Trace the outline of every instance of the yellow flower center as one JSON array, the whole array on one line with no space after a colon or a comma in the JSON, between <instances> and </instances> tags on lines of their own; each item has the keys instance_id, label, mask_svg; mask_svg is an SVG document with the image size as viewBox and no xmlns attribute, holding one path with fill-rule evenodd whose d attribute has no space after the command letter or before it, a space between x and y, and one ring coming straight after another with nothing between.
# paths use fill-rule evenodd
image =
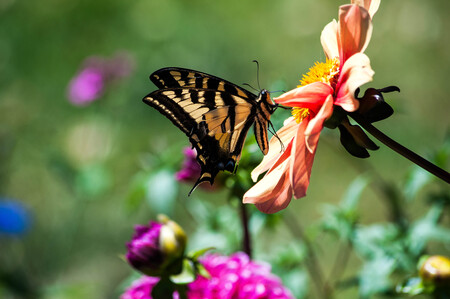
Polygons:
<instances>
[{"instance_id":1,"label":"yellow flower center","mask_svg":"<svg viewBox=\"0 0 450 299\"><path fill-rule=\"evenodd\" d=\"M298 87L304 86L316 82L322 82L328 84L333 88L338 78L339 70L339 59L337 58L329 59L327 58L325 63L321 62L316 62L314 66L310 68L308 73L301 78L300 83L301 83Z\"/></svg>"},{"instance_id":2,"label":"yellow flower center","mask_svg":"<svg viewBox=\"0 0 450 299\"><path fill-rule=\"evenodd\" d=\"M296 107L294 107L291 112L295 120L299 123L304 119L310 115L310 109L306 108Z\"/></svg>"},{"instance_id":3,"label":"yellow flower center","mask_svg":"<svg viewBox=\"0 0 450 299\"><path fill-rule=\"evenodd\" d=\"M310 68L308 73L303 75L303 76L298 87L300 87L316 82L322 82L329 85L334 88L337 82L339 71L339 58L328 59L327 57L326 62L316 62L313 67ZM298 107L294 107L291 112L295 120L299 123L311 114L310 109L306 108Z\"/></svg>"}]
</instances>

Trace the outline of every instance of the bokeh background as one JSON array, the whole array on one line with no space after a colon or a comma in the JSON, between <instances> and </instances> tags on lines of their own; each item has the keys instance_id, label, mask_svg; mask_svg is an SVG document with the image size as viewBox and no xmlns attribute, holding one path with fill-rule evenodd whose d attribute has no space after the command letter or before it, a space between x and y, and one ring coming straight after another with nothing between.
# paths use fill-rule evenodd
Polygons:
<instances>
[{"instance_id":1,"label":"bokeh background","mask_svg":"<svg viewBox=\"0 0 450 299\"><path fill-rule=\"evenodd\" d=\"M260 85L269 90L291 89L314 62L325 60L319 38L322 28L337 16L338 6L348 2L329 0L285 0L273 1L139 0L131 1L109 0L53 0L39 1L0 0L0 197L20 203L25 208L26 228L0 237L0 274L16 285L15 295L0 286L0 297L11 298L33 297L50 298L116 298L131 270L121 258L136 223L145 223L162 211L181 224L192 236L191 247L200 247L210 242L225 253L240 245L224 231L199 234L202 222L212 218L229 225L231 231L239 226L237 215L217 212L227 205L226 191L210 192L198 190L188 199L186 195L191 186L173 182L173 175L183 160L182 148L188 145L185 136L159 113L142 103L143 96L157 88L148 80L149 74L162 67L176 66L205 71L239 84L248 83L257 86L254 58L260 62ZM449 1L396 0L383 2L374 18L374 32L367 52L375 73L372 87L399 86L402 92L386 96L397 113L376 126L402 144L425 156L442 147L449 130L448 73L450 69L450 5ZM307 198L292 202L288 209L306 226L317 220L323 203L337 203L361 168L372 168L388 181L401 185L411 163L384 146L364 162L347 154L339 142L338 131L325 130L319 145ZM110 83L98 100L80 106L69 101L68 84L82 69L86 58L97 55L111 60L116 55L126 55L130 74ZM257 259L268 260L279 252L280 244L290 244L291 236L280 227L277 242L263 232L256 235L255 255ZM361 204L361 222L368 223L387 220L388 212L375 193L367 191ZM410 215L422 215L424 203L411 202ZM326 270L334 256L326 249L320 254ZM352 256L348 272L358 269L358 257ZM324 248L332 248L334 240L324 238ZM276 128L280 127L284 115L275 116ZM438 245L436 251L445 254L449 249Z\"/></svg>"}]
</instances>

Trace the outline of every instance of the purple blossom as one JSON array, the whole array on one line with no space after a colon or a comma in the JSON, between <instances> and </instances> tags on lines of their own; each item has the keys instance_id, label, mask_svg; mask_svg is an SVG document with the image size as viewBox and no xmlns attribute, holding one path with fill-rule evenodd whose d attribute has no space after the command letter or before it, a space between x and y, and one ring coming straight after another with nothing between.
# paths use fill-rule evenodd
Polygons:
<instances>
[{"instance_id":1,"label":"purple blossom","mask_svg":"<svg viewBox=\"0 0 450 299\"><path fill-rule=\"evenodd\" d=\"M131 241L127 245L128 251L126 255L126 258L133 267L141 271L147 268L154 269L159 269L164 261L164 255L160 248L160 244L159 240L162 224L157 222L152 222L147 226L137 225L135 228L135 233Z\"/></svg>"},{"instance_id":2,"label":"purple blossom","mask_svg":"<svg viewBox=\"0 0 450 299\"><path fill-rule=\"evenodd\" d=\"M86 105L95 100L99 99L104 93L107 88L114 82L125 77L129 76L133 69L133 62L129 55L121 53L110 58L106 58L95 56L87 58L83 63L83 66L76 76L70 81L68 88L68 95L69 101L75 105L81 106Z\"/></svg>"},{"instance_id":3,"label":"purple blossom","mask_svg":"<svg viewBox=\"0 0 450 299\"><path fill-rule=\"evenodd\" d=\"M192 299L292 299L294 298L288 289L283 286L281 280L276 276L271 273L271 269L268 264L255 262L251 261L245 253L235 253L229 257L214 254L205 256L200 261L209 272L211 276L209 279L204 277L199 276L196 280L188 285L188 289L187 298ZM159 279L155 278L143 277L133 283L122 296L121 299L151 299L151 291ZM178 298L178 294L175 292L173 298Z\"/></svg>"},{"instance_id":4,"label":"purple blossom","mask_svg":"<svg viewBox=\"0 0 450 299\"><path fill-rule=\"evenodd\" d=\"M186 245L186 235L180 226L166 217L161 215L158 222L151 221L148 226L139 225L135 227L135 233L131 241L127 245L128 251L125 257L131 265L136 269L149 276L159 276L165 274L178 274L182 268L182 259Z\"/></svg>"},{"instance_id":5,"label":"purple blossom","mask_svg":"<svg viewBox=\"0 0 450 299\"><path fill-rule=\"evenodd\" d=\"M186 147L183 151L185 158L183 162L182 168L181 170L177 172L175 176L178 181L183 182L190 182L194 181L195 182L200 175L201 173L201 168L196 159L197 154L195 149L189 148L191 147Z\"/></svg>"},{"instance_id":6,"label":"purple blossom","mask_svg":"<svg viewBox=\"0 0 450 299\"><path fill-rule=\"evenodd\" d=\"M159 277L142 276L142 277L134 281L132 284L120 298L121 299L152 299L151 292L153 288L159 281ZM173 295L173 299L179 299L178 293L177 295L176 291Z\"/></svg>"}]
</instances>

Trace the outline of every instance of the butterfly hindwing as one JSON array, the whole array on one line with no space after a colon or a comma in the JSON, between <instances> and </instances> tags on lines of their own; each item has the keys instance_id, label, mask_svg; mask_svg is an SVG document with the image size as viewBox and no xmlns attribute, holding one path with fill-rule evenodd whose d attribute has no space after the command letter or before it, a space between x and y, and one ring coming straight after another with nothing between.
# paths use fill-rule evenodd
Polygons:
<instances>
[{"instance_id":1,"label":"butterfly hindwing","mask_svg":"<svg viewBox=\"0 0 450 299\"><path fill-rule=\"evenodd\" d=\"M234 172L242 151L247 133L253 124L257 141L264 155L267 151L267 124L272 113L270 99L265 91L258 96L227 81L211 75L192 70L180 68L163 68L150 75L150 79L159 89L144 97L143 101L156 109L168 118L189 137L191 143L197 152L197 160L201 167L201 174L190 193L201 183L207 181L212 184L218 172L224 170Z\"/></svg>"}]
</instances>

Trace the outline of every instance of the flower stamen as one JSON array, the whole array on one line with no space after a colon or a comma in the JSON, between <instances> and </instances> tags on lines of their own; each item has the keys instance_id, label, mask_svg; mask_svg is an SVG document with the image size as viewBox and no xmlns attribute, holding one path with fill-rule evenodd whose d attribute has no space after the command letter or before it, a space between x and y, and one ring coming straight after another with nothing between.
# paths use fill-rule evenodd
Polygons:
<instances>
[{"instance_id":1,"label":"flower stamen","mask_svg":"<svg viewBox=\"0 0 450 299\"><path fill-rule=\"evenodd\" d=\"M316 82L322 82L328 84L334 88L335 85L339 76L339 58L328 59L327 57L326 62L316 62L313 67L310 68L308 73L303 75L302 79L300 81L301 84L298 87L304 86Z\"/></svg>"},{"instance_id":2,"label":"flower stamen","mask_svg":"<svg viewBox=\"0 0 450 299\"><path fill-rule=\"evenodd\" d=\"M301 122L310 115L310 109L306 108L296 107L294 107L291 112L293 116L297 123L299 123Z\"/></svg>"}]
</instances>

